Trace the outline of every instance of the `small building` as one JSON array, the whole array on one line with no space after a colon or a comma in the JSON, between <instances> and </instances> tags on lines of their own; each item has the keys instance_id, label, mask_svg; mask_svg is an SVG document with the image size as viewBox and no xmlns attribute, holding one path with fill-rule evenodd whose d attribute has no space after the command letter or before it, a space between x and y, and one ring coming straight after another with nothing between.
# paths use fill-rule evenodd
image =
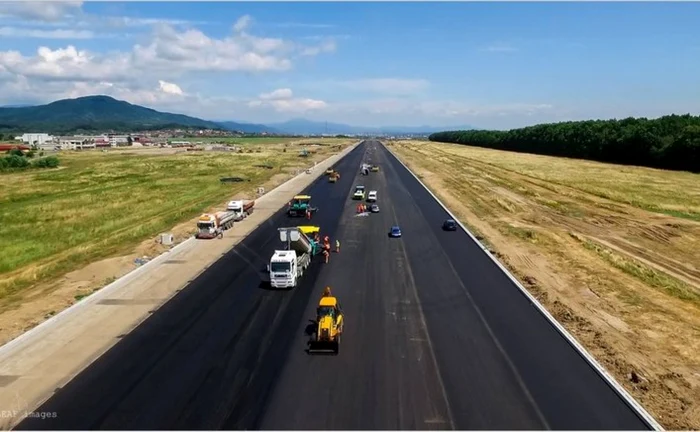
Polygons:
<instances>
[{"instance_id":1,"label":"small building","mask_svg":"<svg viewBox=\"0 0 700 432\"><path fill-rule=\"evenodd\" d=\"M108 135L108 139L112 147L119 147L126 146L130 145L130 141L129 136L125 135Z\"/></svg>"},{"instance_id":2,"label":"small building","mask_svg":"<svg viewBox=\"0 0 700 432\"><path fill-rule=\"evenodd\" d=\"M98 137L94 139L95 148L102 149L106 148L110 148L113 146L112 145L107 137Z\"/></svg>"},{"instance_id":3,"label":"small building","mask_svg":"<svg viewBox=\"0 0 700 432\"><path fill-rule=\"evenodd\" d=\"M71 136L69 137L59 137L57 141L58 141L58 147L62 150L77 150L94 149L96 148L95 144L94 139L83 137L75 137Z\"/></svg>"},{"instance_id":4,"label":"small building","mask_svg":"<svg viewBox=\"0 0 700 432\"><path fill-rule=\"evenodd\" d=\"M31 146L35 146L44 149L50 148L51 150L54 146L54 137L46 133L26 133L21 136L15 138L16 140L21 141L26 144Z\"/></svg>"}]
</instances>

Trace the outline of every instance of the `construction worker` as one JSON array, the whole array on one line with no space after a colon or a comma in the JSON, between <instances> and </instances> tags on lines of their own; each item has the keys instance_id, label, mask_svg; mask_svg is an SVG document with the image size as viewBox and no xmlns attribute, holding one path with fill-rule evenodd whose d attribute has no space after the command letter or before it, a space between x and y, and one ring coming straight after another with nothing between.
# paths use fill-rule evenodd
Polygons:
<instances>
[{"instance_id":1,"label":"construction worker","mask_svg":"<svg viewBox=\"0 0 700 432\"><path fill-rule=\"evenodd\" d=\"M330 297L331 295L331 290L330 286L326 286L323 293L322 297Z\"/></svg>"},{"instance_id":2,"label":"construction worker","mask_svg":"<svg viewBox=\"0 0 700 432\"><path fill-rule=\"evenodd\" d=\"M336 253L339 253L340 251L340 242L337 238L335 242L336 249Z\"/></svg>"},{"instance_id":3,"label":"construction worker","mask_svg":"<svg viewBox=\"0 0 700 432\"><path fill-rule=\"evenodd\" d=\"M324 247L323 254L325 259L325 263L328 264L329 262L329 257L330 255L328 249L325 249Z\"/></svg>"},{"instance_id":4,"label":"construction worker","mask_svg":"<svg viewBox=\"0 0 700 432\"><path fill-rule=\"evenodd\" d=\"M307 220L311 220L311 213L310 209L307 209L306 212L306 216Z\"/></svg>"}]
</instances>

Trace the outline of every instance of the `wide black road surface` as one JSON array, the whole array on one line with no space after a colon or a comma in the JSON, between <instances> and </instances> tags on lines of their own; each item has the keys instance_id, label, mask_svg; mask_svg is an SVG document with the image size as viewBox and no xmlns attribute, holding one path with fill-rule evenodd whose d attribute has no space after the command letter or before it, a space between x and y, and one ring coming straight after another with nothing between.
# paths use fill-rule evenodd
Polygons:
<instances>
[{"instance_id":1,"label":"wide black road surface","mask_svg":"<svg viewBox=\"0 0 700 432\"><path fill-rule=\"evenodd\" d=\"M341 241L341 253L332 255L330 263L316 262L300 287L291 291L271 291L263 283L265 265L278 243L277 228L293 224L282 213L273 217L38 409L58 413L55 419L26 419L18 429L569 429L645 429L649 428L540 314L464 232L442 232L441 223L448 215L404 168L377 142L363 144L337 165L342 177L334 186L322 178L307 190L321 209L312 222L333 238ZM326 285L330 285L346 313L346 325L339 356L308 355L305 350L318 298ZM354 183L378 191L380 213L359 217L349 196ZM369 159L382 169L366 177L357 175L361 161ZM404 230L402 239L388 239L388 229L396 222Z\"/></svg>"}]
</instances>

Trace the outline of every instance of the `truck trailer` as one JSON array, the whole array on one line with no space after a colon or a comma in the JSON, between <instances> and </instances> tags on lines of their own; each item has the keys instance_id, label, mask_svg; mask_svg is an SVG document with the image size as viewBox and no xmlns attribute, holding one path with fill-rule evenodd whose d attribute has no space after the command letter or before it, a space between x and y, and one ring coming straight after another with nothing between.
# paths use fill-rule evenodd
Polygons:
<instances>
[{"instance_id":1,"label":"truck trailer","mask_svg":"<svg viewBox=\"0 0 700 432\"><path fill-rule=\"evenodd\" d=\"M245 200L233 200L228 203L227 210L235 214L235 221L240 221L244 219L248 216L253 213L254 209L255 201Z\"/></svg>"},{"instance_id":2,"label":"truck trailer","mask_svg":"<svg viewBox=\"0 0 700 432\"><path fill-rule=\"evenodd\" d=\"M270 286L273 288L293 288L297 286L301 278L310 264L313 256L317 254L321 251L320 245L303 232L309 229L301 229L301 227L278 228L280 239L286 246L286 250L275 250L271 258L268 267L268 271L270 279Z\"/></svg>"},{"instance_id":3,"label":"truck trailer","mask_svg":"<svg viewBox=\"0 0 700 432\"><path fill-rule=\"evenodd\" d=\"M222 235L224 231L232 227L235 220L235 213L230 211L222 211L211 214L202 214L198 220L197 225L198 230L195 237L199 239L210 239Z\"/></svg>"}]
</instances>

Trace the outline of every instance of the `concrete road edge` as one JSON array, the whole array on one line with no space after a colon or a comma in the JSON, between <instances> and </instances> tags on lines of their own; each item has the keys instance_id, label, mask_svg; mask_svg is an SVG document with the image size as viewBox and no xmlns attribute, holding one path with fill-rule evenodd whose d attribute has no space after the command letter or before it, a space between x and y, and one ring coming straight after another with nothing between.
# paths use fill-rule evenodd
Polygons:
<instances>
[{"instance_id":1,"label":"concrete road edge","mask_svg":"<svg viewBox=\"0 0 700 432\"><path fill-rule=\"evenodd\" d=\"M513 275L509 270L492 255L489 251L471 232L427 186L422 181L417 175L410 170L406 164L387 146L382 142L384 147L426 190L436 201L457 223L480 248L501 270L549 322L576 350L639 416L654 430L660 431L664 430L658 422L643 408L641 404L637 401L616 381L614 377L607 372L583 346L579 343Z\"/></svg>"}]
</instances>

